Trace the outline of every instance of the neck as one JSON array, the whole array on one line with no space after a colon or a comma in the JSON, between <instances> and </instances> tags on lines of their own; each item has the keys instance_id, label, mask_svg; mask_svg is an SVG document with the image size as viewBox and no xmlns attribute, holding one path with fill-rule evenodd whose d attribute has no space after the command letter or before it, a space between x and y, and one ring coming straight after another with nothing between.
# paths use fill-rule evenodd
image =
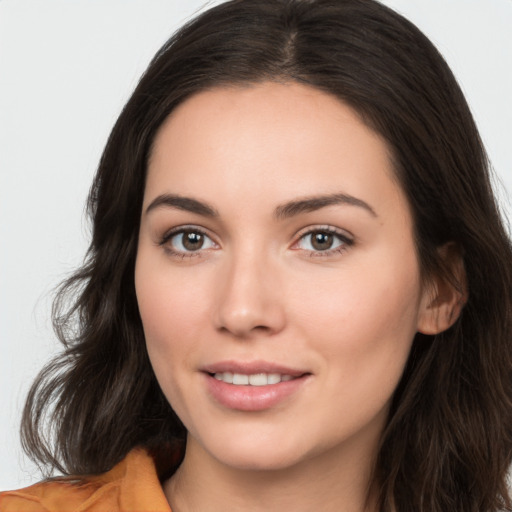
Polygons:
<instances>
[{"instance_id":1,"label":"neck","mask_svg":"<svg viewBox=\"0 0 512 512\"><path fill-rule=\"evenodd\" d=\"M321 510L325 512L373 512L377 510L375 502L371 497L370 486L372 475L374 450L363 453L355 447L340 447L283 469L261 470L234 468L226 465L211 456L193 439L189 438L185 458L179 469L164 485L164 491L174 512L223 512L227 509L251 512L274 512L291 509L295 512L309 512L313 510Z\"/></svg>"}]
</instances>

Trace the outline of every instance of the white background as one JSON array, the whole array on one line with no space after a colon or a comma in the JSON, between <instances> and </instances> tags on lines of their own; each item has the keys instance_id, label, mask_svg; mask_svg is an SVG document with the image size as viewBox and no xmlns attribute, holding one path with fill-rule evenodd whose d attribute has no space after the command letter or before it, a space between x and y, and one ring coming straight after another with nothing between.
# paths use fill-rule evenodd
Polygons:
<instances>
[{"instance_id":1,"label":"white background","mask_svg":"<svg viewBox=\"0 0 512 512\"><path fill-rule=\"evenodd\" d=\"M81 262L88 243L88 227L83 214L87 192L102 149L113 123L151 57L172 32L204 4L202 0L0 0L0 412L0 490L28 485L41 477L22 454L18 434L21 406L31 381L50 355L59 349L49 321L52 289ZM503 184L500 193L505 209L511 211L504 194L512 191L512 0L386 0L386 4L395 8L419 26L440 49L461 83L481 131L495 169Z\"/></svg>"}]
</instances>

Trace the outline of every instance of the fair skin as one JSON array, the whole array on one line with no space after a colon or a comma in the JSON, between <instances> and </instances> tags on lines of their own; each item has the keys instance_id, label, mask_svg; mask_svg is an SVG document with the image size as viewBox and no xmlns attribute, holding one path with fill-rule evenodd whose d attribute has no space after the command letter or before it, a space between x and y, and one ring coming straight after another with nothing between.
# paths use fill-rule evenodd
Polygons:
<instances>
[{"instance_id":1,"label":"fair skin","mask_svg":"<svg viewBox=\"0 0 512 512\"><path fill-rule=\"evenodd\" d=\"M413 226L408 202L395 178L386 144L346 105L320 91L298 84L265 83L246 87L218 88L197 94L180 105L159 130L152 152L145 191L135 275L137 296L150 359L161 388L188 431L186 457L175 475L163 485L173 512L218 512L226 510L360 512L373 509L368 497L373 464L392 395L401 376L416 331L433 333L447 328L453 319L453 295L436 296L437 283L423 283L413 240Z\"/></svg>"}]
</instances>

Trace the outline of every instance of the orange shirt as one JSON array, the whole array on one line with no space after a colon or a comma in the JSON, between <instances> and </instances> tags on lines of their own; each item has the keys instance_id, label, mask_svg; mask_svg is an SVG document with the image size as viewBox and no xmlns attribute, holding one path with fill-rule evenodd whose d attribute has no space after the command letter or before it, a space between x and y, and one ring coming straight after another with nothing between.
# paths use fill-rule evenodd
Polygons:
<instances>
[{"instance_id":1,"label":"orange shirt","mask_svg":"<svg viewBox=\"0 0 512 512\"><path fill-rule=\"evenodd\" d=\"M85 483L76 484L69 479L65 480L41 482L21 490L4 492L0 493L0 512L172 512L163 492L152 457L143 448L135 448L122 461L111 470L103 474L87 478Z\"/></svg>"}]
</instances>

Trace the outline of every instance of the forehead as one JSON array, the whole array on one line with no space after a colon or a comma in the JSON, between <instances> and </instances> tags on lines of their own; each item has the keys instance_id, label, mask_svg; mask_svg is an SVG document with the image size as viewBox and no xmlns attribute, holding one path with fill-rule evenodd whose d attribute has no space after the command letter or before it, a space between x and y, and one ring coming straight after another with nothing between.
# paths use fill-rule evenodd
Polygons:
<instances>
[{"instance_id":1,"label":"forehead","mask_svg":"<svg viewBox=\"0 0 512 512\"><path fill-rule=\"evenodd\" d=\"M381 198L405 201L397 184L388 146L382 138L365 124L354 110L333 96L308 86L297 84L263 83L245 87L221 87L199 93L179 105L161 127L156 137L149 165L145 204L157 194L166 193L200 196L206 199L215 199L216 194L234 203L238 197L241 208L250 205L267 203L271 205L298 197L315 194L346 193L368 201Z\"/></svg>"}]
</instances>

